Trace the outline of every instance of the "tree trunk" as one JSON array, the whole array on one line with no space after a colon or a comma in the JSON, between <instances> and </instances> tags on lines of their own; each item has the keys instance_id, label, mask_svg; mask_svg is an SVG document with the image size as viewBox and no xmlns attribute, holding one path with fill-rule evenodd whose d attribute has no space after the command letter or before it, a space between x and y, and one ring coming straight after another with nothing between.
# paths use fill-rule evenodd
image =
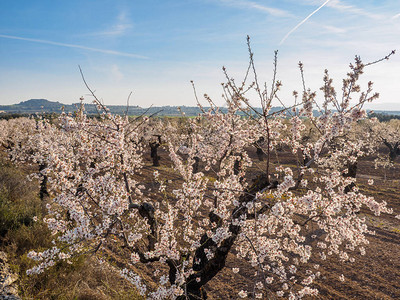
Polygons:
<instances>
[{"instance_id":1,"label":"tree trunk","mask_svg":"<svg viewBox=\"0 0 400 300\"><path fill-rule=\"evenodd\" d=\"M264 139L262 136L260 139L259 138L255 144L257 157L258 157L259 161L264 161L264 153L261 147L261 145L264 141Z\"/></svg>"},{"instance_id":2,"label":"tree trunk","mask_svg":"<svg viewBox=\"0 0 400 300\"><path fill-rule=\"evenodd\" d=\"M395 159L396 159L399 154L400 156L400 147L399 149L400 144L398 143L396 143L393 145L385 140L384 139L384 144L388 147L389 151L389 158L392 163Z\"/></svg>"},{"instance_id":3,"label":"tree trunk","mask_svg":"<svg viewBox=\"0 0 400 300\"><path fill-rule=\"evenodd\" d=\"M195 300L208 298L202 287L225 267L226 259L231 249L241 230L241 226L230 224L229 229L231 236L222 241L220 246L218 248L214 241L205 234L202 237L200 242L201 246L197 249L193 258L193 269L195 273L189 276L187 280L187 284L185 290L186 294L177 298L181 300L186 299ZM255 180L254 184L243 193L239 200L240 203L246 203L253 200L255 194L265 188L269 187L268 179L264 176L260 176ZM248 213L245 205L242 205L240 209L235 209L232 213L232 219L237 219ZM219 217L213 213L209 213L210 222L218 224L220 223ZM206 257L205 249L210 249L214 255L210 260ZM175 284L175 276L170 276L170 283Z\"/></svg>"},{"instance_id":4,"label":"tree trunk","mask_svg":"<svg viewBox=\"0 0 400 300\"><path fill-rule=\"evenodd\" d=\"M192 174L195 174L199 172L199 164L200 160L199 157L195 156L194 159L195 161L192 166L193 168L192 172L194 173Z\"/></svg>"},{"instance_id":5,"label":"tree trunk","mask_svg":"<svg viewBox=\"0 0 400 300\"><path fill-rule=\"evenodd\" d=\"M153 162L153 166L160 166L159 159L160 161L160 156L158 156L158 147L161 145L157 142L152 142L150 143L149 143L151 151L150 154L151 157Z\"/></svg>"},{"instance_id":6,"label":"tree trunk","mask_svg":"<svg viewBox=\"0 0 400 300\"><path fill-rule=\"evenodd\" d=\"M347 167L347 173L343 173L343 177L347 177L356 178L357 170L357 162L352 163L348 162ZM349 184L351 185L346 186L344 191L345 193L349 193L355 185L354 183Z\"/></svg>"},{"instance_id":7,"label":"tree trunk","mask_svg":"<svg viewBox=\"0 0 400 300\"><path fill-rule=\"evenodd\" d=\"M39 195L41 200L43 200L45 196L48 196L47 183L47 179L48 179L46 175L40 174L40 186ZM39 172L43 171L46 167L46 164L42 163L43 164L39 164Z\"/></svg>"}]
</instances>

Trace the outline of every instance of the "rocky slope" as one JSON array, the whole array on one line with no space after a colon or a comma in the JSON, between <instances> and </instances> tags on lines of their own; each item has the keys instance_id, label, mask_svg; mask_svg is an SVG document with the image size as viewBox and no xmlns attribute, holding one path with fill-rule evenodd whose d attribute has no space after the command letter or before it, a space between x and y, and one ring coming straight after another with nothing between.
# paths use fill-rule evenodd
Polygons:
<instances>
[{"instance_id":1,"label":"rocky slope","mask_svg":"<svg viewBox=\"0 0 400 300\"><path fill-rule=\"evenodd\" d=\"M0 251L0 300L19 300L20 298L18 295L18 289L16 283L18 276L14 273L12 271L7 261L7 257L5 253Z\"/></svg>"}]
</instances>

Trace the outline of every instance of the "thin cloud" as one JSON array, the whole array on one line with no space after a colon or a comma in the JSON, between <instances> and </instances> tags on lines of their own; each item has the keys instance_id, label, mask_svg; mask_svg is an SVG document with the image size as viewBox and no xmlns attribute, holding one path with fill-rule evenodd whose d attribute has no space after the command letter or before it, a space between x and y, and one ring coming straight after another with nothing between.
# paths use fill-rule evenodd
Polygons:
<instances>
[{"instance_id":1,"label":"thin cloud","mask_svg":"<svg viewBox=\"0 0 400 300\"><path fill-rule=\"evenodd\" d=\"M358 6L348 4L341 0L331 0L326 6L339 11L356 15L367 17L372 19L379 20L386 18L384 15L376 13L357 7ZM302 4L311 5L318 5L323 1L321 0L303 0Z\"/></svg>"},{"instance_id":2,"label":"thin cloud","mask_svg":"<svg viewBox=\"0 0 400 300\"><path fill-rule=\"evenodd\" d=\"M400 13L395 15L391 18L394 19L400 18Z\"/></svg>"},{"instance_id":3,"label":"thin cloud","mask_svg":"<svg viewBox=\"0 0 400 300\"><path fill-rule=\"evenodd\" d=\"M5 35L0 34L0 38L19 40L32 42L52 45L70 48L74 48L86 50L96 52L113 55L120 56L135 58L142 59L148 59L148 57L135 54L111 50L88 47L80 45L63 43L45 40L29 38L15 36Z\"/></svg>"},{"instance_id":4,"label":"thin cloud","mask_svg":"<svg viewBox=\"0 0 400 300\"><path fill-rule=\"evenodd\" d=\"M327 0L320 6L310 14L293 28L286 34L280 42L279 45L282 45L285 40L295 31L303 24L312 16L332 0Z\"/></svg>"},{"instance_id":5,"label":"thin cloud","mask_svg":"<svg viewBox=\"0 0 400 300\"><path fill-rule=\"evenodd\" d=\"M124 74L121 71L118 65L114 64L111 67L110 72L109 72L114 80L116 81L120 81L124 78Z\"/></svg>"},{"instance_id":6,"label":"thin cloud","mask_svg":"<svg viewBox=\"0 0 400 300\"><path fill-rule=\"evenodd\" d=\"M253 1L241 0L219 0L219 2L221 2L227 5L237 7L254 9L263 12L265 12L273 16L281 17L285 17L292 16L290 13L284 10L279 9L259 4L259 3Z\"/></svg>"},{"instance_id":7,"label":"thin cloud","mask_svg":"<svg viewBox=\"0 0 400 300\"><path fill-rule=\"evenodd\" d=\"M129 20L125 11L122 11L117 17L116 23L110 27L110 28L103 31L98 32L90 34L90 35L97 36L108 36L112 37L116 36L120 36L124 35L127 31L134 27L133 26L133 25Z\"/></svg>"},{"instance_id":8,"label":"thin cloud","mask_svg":"<svg viewBox=\"0 0 400 300\"><path fill-rule=\"evenodd\" d=\"M354 14L368 17L372 19L376 19L376 20L384 18L382 15L374 13L369 12L352 5L345 4L345 3L339 0L333 0L326 6L336 9L340 11L347 12Z\"/></svg>"},{"instance_id":9,"label":"thin cloud","mask_svg":"<svg viewBox=\"0 0 400 300\"><path fill-rule=\"evenodd\" d=\"M337 27L336 26L324 25L323 28L324 28L328 31L335 34L339 34L346 33L347 31L346 29Z\"/></svg>"}]
</instances>

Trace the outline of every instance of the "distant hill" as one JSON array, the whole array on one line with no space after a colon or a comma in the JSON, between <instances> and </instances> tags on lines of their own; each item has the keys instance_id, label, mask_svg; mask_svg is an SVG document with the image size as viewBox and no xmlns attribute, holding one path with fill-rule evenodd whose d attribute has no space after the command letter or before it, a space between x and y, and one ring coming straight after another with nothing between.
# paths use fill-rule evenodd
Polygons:
<instances>
[{"instance_id":1,"label":"distant hill","mask_svg":"<svg viewBox=\"0 0 400 300\"><path fill-rule=\"evenodd\" d=\"M63 109L66 112L73 112L77 110L80 104L81 103L67 104L63 104L59 102L50 101L45 99L32 99L20 102L19 104L0 106L0 112L8 114L25 114L48 113L61 113ZM134 116L142 115L173 116L181 116L183 112L187 116L198 116L201 112L200 107L180 106L168 106L156 107L142 108L138 106L130 106L128 109L128 115L136 115ZM125 114L127 110L127 106L117 105L108 105L107 107L111 113L118 114ZM99 113L95 104L85 104L85 111L89 114L93 115ZM276 108L272 108L272 111L277 111L283 109L278 107ZM228 110L225 108L220 108L224 113ZM205 109L209 109L206 106Z\"/></svg>"},{"instance_id":2,"label":"distant hill","mask_svg":"<svg viewBox=\"0 0 400 300\"><path fill-rule=\"evenodd\" d=\"M72 112L76 111L80 104L79 103L71 104L64 104L57 101L50 101L46 99L31 99L29 100L20 102L20 103L12 105L0 106L0 111L7 113L31 114L40 113L61 113L63 109L66 112ZM112 113L122 113L126 111L126 106L108 106ZM89 114L93 114L97 113L97 110L95 104L85 104L85 109ZM133 109L138 108L137 106L131 108Z\"/></svg>"},{"instance_id":3,"label":"distant hill","mask_svg":"<svg viewBox=\"0 0 400 300\"><path fill-rule=\"evenodd\" d=\"M390 115L400 115L400 111L396 111L382 110L373 110L373 112L377 114Z\"/></svg>"},{"instance_id":4,"label":"distant hill","mask_svg":"<svg viewBox=\"0 0 400 300\"><path fill-rule=\"evenodd\" d=\"M69 104L65 104L55 101L50 101L46 99L32 99L20 102L19 104L9 105L0 105L0 115L9 114L21 114L26 115L40 113L61 113L63 109L66 112L72 112L76 111L80 104L79 103ZM168 106L144 108L137 106L130 106L128 109L128 115L146 115L169 116L181 116L181 112L188 116L196 116L201 113L200 107L182 106ZM127 106L117 105L110 105L106 107L114 114L126 114ZM93 115L98 113L96 105L92 104L85 104L85 109L88 114ZM391 115L395 115L400 116L400 111L373 111L377 114L381 114L390 118ZM282 110L282 107L272 107L271 112ZM220 108L221 112L226 112L227 108ZM255 110L261 111L260 107ZM205 109L209 109L206 106ZM317 114L316 110L314 113Z\"/></svg>"},{"instance_id":5,"label":"distant hill","mask_svg":"<svg viewBox=\"0 0 400 300\"><path fill-rule=\"evenodd\" d=\"M18 104L17 105L21 107L34 108L40 108L44 107L49 108L59 108L64 104L62 104L59 102L54 102L44 99L32 99L25 101L21 102Z\"/></svg>"},{"instance_id":6,"label":"distant hill","mask_svg":"<svg viewBox=\"0 0 400 300\"><path fill-rule=\"evenodd\" d=\"M20 102L19 104L9 105L3 105L5 106L0 105L0 111L7 113L13 113L28 114L45 112L48 113L56 112L60 113L62 108L63 104L59 102L55 102L44 99L31 99L29 100Z\"/></svg>"}]
</instances>

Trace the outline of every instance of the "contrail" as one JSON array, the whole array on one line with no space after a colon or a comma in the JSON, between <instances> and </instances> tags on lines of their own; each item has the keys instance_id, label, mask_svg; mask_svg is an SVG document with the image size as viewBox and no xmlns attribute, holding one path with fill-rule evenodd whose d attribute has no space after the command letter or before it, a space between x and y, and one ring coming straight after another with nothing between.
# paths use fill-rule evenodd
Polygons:
<instances>
[{"instance_id":1,"label":"contrail","mask_svg":"<svg viewBox=\"0 0 400 300\"><path fill-rule=\"evenodd\" d=\"M279 45L282 45L283 43L289 36L291 34L296 30L303 24L313 15L317 12L329 2L332 0L327 0L319 7L310 14L303 20L299 23L292 29L288 32L280 42Z\"/></svg>"},{"instance_id":2,"label":"contrail","mask_svg":"<svg viewBox=\"0 0 400 300\"><path fill-rule=\"evenodd\" d=\"M0 34L0 38L2 38L20 40L38 43L47 44L65 47L72 48L76 48L91 51L97 52L114 55L121 56L136 58L141 59L148 59L148 57L143 56L135 54L110 50L94 48L73 44L61 43L52 41L37 39L21 37L8 35L4 35Z\"/></svg>"}]
</instances>

